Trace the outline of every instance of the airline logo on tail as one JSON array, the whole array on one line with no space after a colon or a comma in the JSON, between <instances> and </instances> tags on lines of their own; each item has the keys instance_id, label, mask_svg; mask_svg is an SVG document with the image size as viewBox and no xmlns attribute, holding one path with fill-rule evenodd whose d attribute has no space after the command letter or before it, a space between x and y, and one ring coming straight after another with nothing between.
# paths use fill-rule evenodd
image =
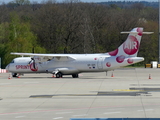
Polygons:
<instances>
[{"instance_id":1,"label":"airline logo on tail","mask_svg":"<svg viewBox=\"0 0 160 120\"><path fill-rule=\"evenodd\" d=\"M123 49L126 54L131 55L135 54L138 50L139 48L139 43L136 37L132 36L129 36L128 39L130 39L126 41L123 45Z\"/></svg>"}]
</instances>

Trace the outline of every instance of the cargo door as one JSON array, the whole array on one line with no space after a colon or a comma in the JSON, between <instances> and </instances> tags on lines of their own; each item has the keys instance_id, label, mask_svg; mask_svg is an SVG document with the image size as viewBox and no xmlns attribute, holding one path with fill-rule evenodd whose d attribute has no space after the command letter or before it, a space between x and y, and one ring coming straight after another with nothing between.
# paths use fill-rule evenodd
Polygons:
<instances>
[{"instance_id":1,"label":"cargo door","mask_svg":"<svg viewBox=\"0 0 160 120\"><path fill-rule=\"evenodd\" d=\"M103 58L101 57L98 58L98 64L97 62L98 69L103 69Z\"/></svg>"}]
</instances>

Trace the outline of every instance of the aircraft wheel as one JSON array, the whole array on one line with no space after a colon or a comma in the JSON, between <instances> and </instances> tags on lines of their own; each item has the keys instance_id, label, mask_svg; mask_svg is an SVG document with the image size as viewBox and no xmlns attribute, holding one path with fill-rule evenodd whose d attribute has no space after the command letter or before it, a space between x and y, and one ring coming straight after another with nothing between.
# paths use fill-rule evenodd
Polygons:
<instances>
[{"instance_id":1,"label":"aircraft wheel","mask_svg":"<svg viewBox=\"0 0 160 120\"><path fill-rule=\"evenodd\" d=\"M63 76L61 72L59 72L56 74L56 78L61 78Z\"/></svg>"},{"instance_id":2,"label":"aircraft wheel","mask_svg":"<svg viewBox=\"0 0 160 120\"><path fill-rule=\"evenodd\" d=\"M78 74L72 74L73 79L74 78L78 78Z\"/></svg>"},{"instance_id":3,"label":"aircraft wheel","mask_svg":"<svg viewBox=\"0 0 160 120\"><path fill-rule=\"evenodd\" d=\"M17 73L12 73L12 77L17 77Z\"/></svg>"}]
</instances>

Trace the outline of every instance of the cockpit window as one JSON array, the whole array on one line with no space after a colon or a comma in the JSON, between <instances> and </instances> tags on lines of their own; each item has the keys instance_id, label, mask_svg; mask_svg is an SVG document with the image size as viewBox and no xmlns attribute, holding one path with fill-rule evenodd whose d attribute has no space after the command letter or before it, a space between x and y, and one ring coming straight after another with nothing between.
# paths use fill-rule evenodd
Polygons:
<instances>
[{"instance_id":1,"label":"cockpit window","mask_svg":"<svg viewBox=\"0 0 160 120\"><path fill-rule=\"evenodd\" d=\"M14 63L14 60L12 60L11 63Z\"/></svg>"}]
</instances>

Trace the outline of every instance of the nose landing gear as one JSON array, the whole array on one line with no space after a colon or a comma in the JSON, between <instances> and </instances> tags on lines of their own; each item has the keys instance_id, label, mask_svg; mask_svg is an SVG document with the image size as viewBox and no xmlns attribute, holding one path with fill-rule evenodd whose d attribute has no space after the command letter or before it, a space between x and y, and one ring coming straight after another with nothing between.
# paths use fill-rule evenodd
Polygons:
<instances>
[{"instance_id":1,"label":"nose landing gear","mask_svg":"<svg viewBox=\"0 0 160 120\"><path fill-rule=\"evenodd\" d=\"M12 77L17 77L17 73L12 73Z\"/></svg>"},{"instance_id":2,"label":"nose landing gear","mask_svg":"<svg viewBox=\"0 0 160 120\"><path fill-rule=\"evenodd\" d=\"M62 78L63 77L63 73L59 71L54 71L52 72L53 76L55 76L57 78ZM73 79L74 78L78 78L80 76L77 74L72 74Z\"/></svg>"}]
</instances>

